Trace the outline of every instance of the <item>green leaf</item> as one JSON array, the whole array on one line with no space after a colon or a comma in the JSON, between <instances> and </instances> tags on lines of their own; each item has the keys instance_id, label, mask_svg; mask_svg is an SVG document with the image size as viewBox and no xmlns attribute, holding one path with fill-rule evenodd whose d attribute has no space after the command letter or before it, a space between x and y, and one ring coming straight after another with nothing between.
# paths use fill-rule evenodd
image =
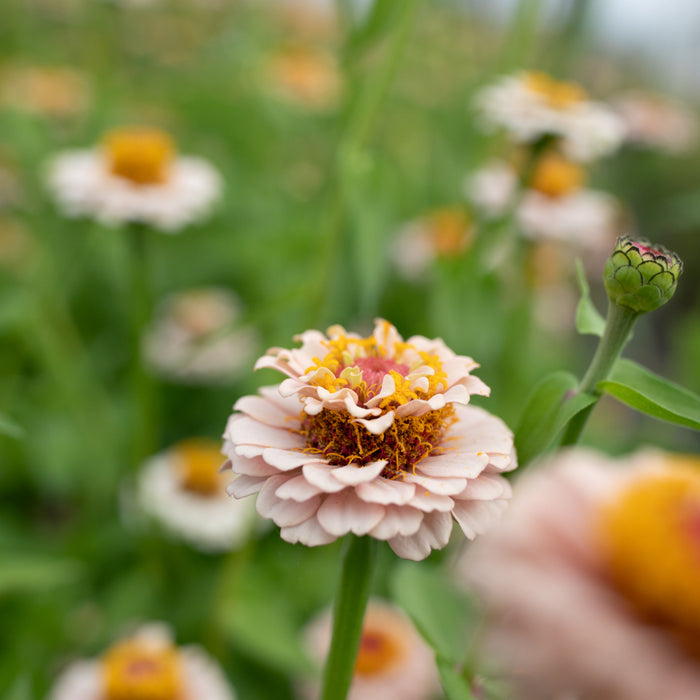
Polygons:
<instances>
[{"instance_id":1,"label":"green leaf","mask_svg":"<svg viewBox=\"0 0 700 700\"><path fill-rule=\"evenodd\" d=\"M448 700L476 700L466 680L456 669L454 665L439 657L436 659L443 689Z\"/></svg>"},{"instance_id":2,"label":"green leaf","mask_svg":"<svg viewBox=\"0 0 700 700\"><path fill-rule=\"evenodd\" d=\"M7 693L3 696L5 700L31 700L35 697L32 691L31 683L29 677L25 675L18 677Z\"/></svg>"},{"instance_id":3,"label":"green leaf","mask_svg":"<svg viewBox=\"0 0 700 700\"><path fill-rule=\"evenodd\" d=\"M528 401L515 435L515 444L521 466L550 447L559 433L574 416L597 400L594 395L575 392L579 381L573 374L563 371L558 371L544 378L535 388Z\"/></svg>"},{"instance_id":4,"label":"green leaf","mask_svg":"<svg viewBox=\"0 0 700 700\"><path fill-rule=\"evenodd\" d=\"M700 429L700 396L678 385L659 376L630 360L621 359L616 364L610 377L606 380L598 383L597 388L639 411L654 417L689 428Z\"/></svg>"},{"instance_id":5,"label":"green leaf","mask_svg":"<svg viewBox=\"0 0 700 700\"><path fill-rule=\"evenodd\" d=\"M594 335L601 337L603 334L605 326L605 320L593 304L590 298L590 292L581 261L577 258L576 263L576 268L581 297L576 310L576 329L581 334L587 334Z\"/></svg>"},{"instance_id":6,"label":"green leaf","mask_svg":"<svg viewBox=\"0 0 700 700\"><path fill-rule=\"evenodd\" d=\"M73 582L80 574L82 570L81 564L74 560L54 558L47 556L31 555L20 555L13 553L0 553L0 596L15 593L31 593L51 590L57 586Z\"/></svg>"},{"instance_id":7,"label":"green leaf","mask_svg":"<svg viewBox=\"0 0 700 700\"><path fill-rule=\"evenodd\" d=\"M25 430L16 423L4 415L0 414L0 436L2 435L18 439L23 439L25 435Z\"/></svg>"},{"instance_id":8,"label":"green leaf","mask_svg":"<svg viewBox=\"0 0 700 700\"><path fill-rule=\"evenodd\" d=\"M230 596L223 605L221 621L225 631L233 643L266 666L274 667L286 673L309 673L313 668L303 650L298 629L294 624L295 612L291 602L280 594L280 587L267 579L262 574L248 570L235 589L235 595Z\"/></svg>"},{"instance_id":9,"label":"green leaf","mask_svg":"<svg viewBox=\"0 0 700 700\"><path fill-rule=\"evenodd\" d=\"M473 600L458 590L440 569L429 565L403 562L396 567L391 582L392 597L407 613L420 633L446 663L457 664L463 659L470 642L477 613L477 607Z\"/></svg>"}]
</instances>

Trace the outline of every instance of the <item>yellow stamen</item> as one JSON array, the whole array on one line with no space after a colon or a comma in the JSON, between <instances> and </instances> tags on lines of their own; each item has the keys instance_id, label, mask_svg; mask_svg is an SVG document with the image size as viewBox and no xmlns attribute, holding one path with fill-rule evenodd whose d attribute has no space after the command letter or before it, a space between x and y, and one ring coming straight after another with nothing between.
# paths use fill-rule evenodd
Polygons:
<instances>
[{"instance_id":1,"label":"yellow stamen","mask_svg":"<svg viewBox=\"0 0 700 700\"><path fill-rule=\"evenodd\" d=\"M578 84L571 82L558 81L552 78L547 74L539 72L529 72L525 74L525 83L529 90L539 95L552 107L556 109L566 109L586 100L588 95L585 90Z\"/></svg>"},{"instance_id":2,"label":"yellow stamen","mask_svg":"<svg viewBox=\"0 0 700 700\"><path fill-rule=\"evenodd\" d=\"M566 159L557 153L551 152L540 158L535 167L530 187L539 192L553 198L562 197L578 190L582 187L585 181L585 171L581 166Z\"/></svg>"},{"instance_id":3,"label":"yellow stamen","mask_svg":"<svg viewBox=\"0 0 700 700\"><path fill-rule=\"evenodd\" d=\"M641 612L655 622L666 624L683 640L694 639L696 647L700 628L700 458L694 457L669 458L665 470L639 479L628 486L619 499L607 506L602 513L600 532L610 574L615 584Z\"/></svg>"},{"instance_id":4,"label":"yellow stamen","mask_svg":"<svg viewBox=\"0 0 700 700\"><path fill-rule=\"evenodd\" d=\"M173 449L174 463L179 475L183 488L203 496L213 496L223 492L224 484L222 477L218 471L223 461L219 443L204 439L192 439L178 443Z\"/></svg>"},{"instance_id":5,"label":"yellow stamen","mask_svg":"<svg viewBox=\"0 0 700 700\"><path fill-rule=\"evenodd\" d=\"M428 232L434 248L438 255L446 257L452 257L457 256L465 252L472 240L473 230L471 219L463 209L455 207L445 207L432 212L427 218L426 222Z\"/></svg>"},{"instance_id":6,"label":"yellow stamen","mask_svg":"<svg viewBox=\"0 0 700 700\"><path fill-rule=\"evenodd\" d=\"M119 128L107 133L103 139L103 145L111 173L129 180L139 185L156 184L164 182L168 179L169 169L175 154L174 144L169 135L159 130L150 128Z\"/></svg>"},{"instance_id":7,"label":"yellow stamen","mask_svg":"<svg viewBox=\"0 0 700 700\"><path fill-rule=\"evenodd\" d=\"M133 639L116 644L104 654L101 660L101 667L105 693L104 700L185 700L179 651L171 645L151 644L137 639Z\"/></svg>"}]
</instances>

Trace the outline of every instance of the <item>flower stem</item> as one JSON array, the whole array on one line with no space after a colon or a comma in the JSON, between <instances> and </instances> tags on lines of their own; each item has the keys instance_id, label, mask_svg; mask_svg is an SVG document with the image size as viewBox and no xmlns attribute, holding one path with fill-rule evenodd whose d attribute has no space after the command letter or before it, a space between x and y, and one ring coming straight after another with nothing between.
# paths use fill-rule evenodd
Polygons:
<instances>
[{"instance_id":1,"label":"flower stem","mask_svg":"<svg viewBox=\"0 0 700 700\"><path fill-rule=\"evenodd\" d=\"M590 365L579 386L579 392L599 396L601 392L597 388L597 384L608 377L630 336L631 331L640 313L632 309L610 302L604 331ZM597 402L596 401L571 419L564 432L561 442L562 446L572 445L577 443L591 413Z\"/></svg>"},{"instance_id":2,"label":"flower stem","mask_svg":"<svg viewBox=\"0 0 700 700\"><path fill-rule=\"evenodd\" d=\"M334 606L333 634L324 672L321 700L344 700L350 687L354 671L355 663L361 637L364 614L369 594L371 579L377 548L377 541L369 537L356 537L351 535L345 551L339 586Z\"/></svg>"}]
</instances>

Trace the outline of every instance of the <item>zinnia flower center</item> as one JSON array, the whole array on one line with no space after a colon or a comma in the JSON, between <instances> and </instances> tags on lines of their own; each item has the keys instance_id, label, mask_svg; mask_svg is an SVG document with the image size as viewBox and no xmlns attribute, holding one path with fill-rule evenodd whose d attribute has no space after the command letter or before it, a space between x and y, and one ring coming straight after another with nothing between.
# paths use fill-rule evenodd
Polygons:
<instances>
[{"instance_id":1,"label":"zinnia flower center","mask_svg":"<svg viewBox=\"0 0 700 700\"><path fill-rule=\"evenodd\" d=\"M541 158L535 167L530 187L539 192L553 198L563 197L581 188L585 180L585 172L583 168L557 154L551 153Z\"/></svg>"},{"instance_id":2,"label":"zinnia flower center","mask_svg":"<svg viewBox=\"0 0 700 700\"><path fill-rule=\"evenodd\" d=\"M222 457L219 444L212 441L200 439L192 439L180 443L173 448L176 466L182 488L203 496L213 496L221 493L224 488L222 478L218 470L222 463Z\"/></svg>"},{"instance_id":3,"label":"zinnia flower center","mask_svg":"<svg viewBox=\"0 0 700 700\"><path fill-rule=\"evenodd\" d=\"M178 649L171 646L156 646L135 640L130 640L115 645L102 656L102 674L105 691L104 700L184 700L183 685Z\"/></svg>"},{"instance_id":4,"label":"zinnia flower center","mask_svg":"<svg viewBox=\"0 0 700 700\"><path fill-rule=\"evenodd\" d=\"M605 509L602 519L603 542L609 571L616 586L650 620L667 626L696 654L700 653L700 490L700 458L669 458L668 469L662 474L654 474L640 479L629 486L618 500Z\"/></svg>"},{"instance_id":5,"label":"zinnia flower center","mask_svg":"<svg viewBox=\"0 0 700 700\"><path fill-rule=\"evenodd\" d=\"M556 109L566 109L575 105L583 101L587 98L587 93L581 86L573 82L557 81L544 73L538 72L529 72L525 74L525 84L530 91L542 97L549 106Z\"/></svg>"},{"instance_id":6,"label":"zinnia flower center","mask_svg":"<svg viewBox=\"0 0 700 700\"><path fill-rule=\"evenodd\" d=\"M430 238L437 254L446 257L451 257L459 255L465 251L470 242L472 233L471 221L465 212L460 209L445 208L435 212L428 218L427 225Z\"/></svg>"},{"instance_id":7,"label":"zinnia flower center","mask_svg":"<svg viewBox=\"0 0 700 700\"><path fill-rule=\"evenodd\" d=\"M398 663L405 654L405 644L397 629L382 628L365 623L362 634L355 666L355 673L362 675L374 675L387 671Z\"/></svg>"},{"instance_id":8,"label":"zinnia flower center","mask_svg":"<svg viewBox=\"0 0 700 700\"><path fill-rule=\"evenodd\" d=\"M175 152L174 145L169 135L157 129L145 128L120 128L110 132L103 138L103 146L111 173L140 185L158 184L166 181Z\"/></svg>"},{"instance_id":9,"label":"zinnia flower center","mask_svg":"<svg viewBox=\"0 0 700 700\"><path fill-rule=\"evenodd\" d=\"M231 309L223 300L216 296L205 292L192 292L179 297L175 302L173 308L173 315L179 326L192 336L197 337L203 336L221 328L231 320Z\"/></svg>"}]
</instances>

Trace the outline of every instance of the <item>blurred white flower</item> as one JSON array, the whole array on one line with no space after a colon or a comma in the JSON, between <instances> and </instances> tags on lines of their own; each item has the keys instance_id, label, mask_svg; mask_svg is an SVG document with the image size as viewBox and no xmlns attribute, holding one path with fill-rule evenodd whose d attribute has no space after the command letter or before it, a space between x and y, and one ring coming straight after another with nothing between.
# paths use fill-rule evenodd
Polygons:
<instances>
[{"instance_id":1,"label":"blurred white flower","mask_svg":"<svg viewBox=\"0 0 700 700\"><path fill-rule=\"evenodd\" d=\"M619 206L613 197L605 193L583 188L585 174L579 166L555 154L545 154L535 167L532 179L517 205L516 220L525 236L533 240L549 240L563 242L588 252L608 249L614 242L618 226ZM517 172L505 162L494 161L465 180L465 194L471 203L486 216L493 217L506 213L518 186Z\"/></svg>"},{"instance_id":2,"label":"blurred white flower","mask_svg":"<svg viewBox=\"0 0 700 700\"><path fill-rule=\"evenodd\" d=\"M175 233L185 226L208 216L222 192L222 181L218 172L206 161L200 158L177 155L171 139L166 133L151 128L120 128L108 133L98 148L63 152L49 162L47 181L50 190L64 214L73 217L93 217L104 223L113 225L129 222L144 222L165 233Z\"/></svg>"},{"instance_id":3,"label":"blurred white flower","mask_svg":"<svg viewBox=\"0 0 700 700\"><path fill-rule=\"evenodd\" d=\"M624 136L624 125L612 109L605 105L589 100L585 91L578 84L556 81L544 73L524 72L517 75L503 77L495 84L481 89L476 95L475 103L484 127L490 130L505 129L515 143L533 143L545 136L560 138L562 150L570 159L581 161L589 161L610 153L618 148Z\"/></svg>"},{"instance_id":4,"label":"blurred white flower","mask_svg":"<svg viewBox=\"0 0 700 700\"><path fill-rule=\"evenodd\" d=\"M142 345L146 362L152 370L174 381L186 383L219 383L234 380L242 369L250 366L257 344L257 336L253 328L236 325L240 315L240 304L236 295L224 288L206 287L179 292L165 298L156 311L155 317L145 332Z\"/></svg>"},{"instance_id":5,"label":"blurred white flower","mask_svg":"<svg viewBox=\"0 0 700 700\"><path fill-rule=\"evenodd\" d=\"M685 106L662 95L636 91L618 96L614 101L613 105L624 122L626 129L626 141L635 145L662 150L674 154L681 154L690 150L696 145L698 138L698 120L694 113Z\"/></svg>"},{"instance_id":6,"label":"blurred white flower","mask_svg":"<svg viewBox=\"0 0 700 700\"><path fill-rule=\"evenodd\" d=\"M440 689L439 679L433 651L421 638L406 615L399 608L379 600L370 600L364 617L362 634L351 687L348 696L348 700L428 700L437 696ZM311 658L321 666L326 656L330 645L332 626L332 616L330 611L325 611L312 621L306 629L307 645ZM304 695L311 700L317 697L318 689L314 687L304 687Z\"/></svg>"},{"instance_id":7,"label":"blurred white flower","mask_svg":"<svg viewBox=\"0 0 700 700\"><path fill-rule=\"evenodd\" d=\"M421 217L405 224L396 235L391 244L391 258L399 273L406 279L413 280L421 278L437 258L458 257L467 251L472 241L473 233L473 223L463 207L444 207L432 211Z\"/></svg>"},{"instance_id":8,"label":"blurred white flower","mask_svg":"<svg viewBox=\"0 0 700 700\"><path fill-rule=\"evenodd\" d=\"M252 503L247 501L234 501L227 496L226 487L232 480L230 474L220 474L219 469L224 460L222 456L220 442L202 439L192 439L181 442L149 459L143 464L138 479L138 500L143 511L151 515L170 531L203 551L229 551L240 547L251 533L257 516Z\"/></svg>"},{"instance_id":9,"label":"blurred white flower","mask_svg":"<svg viewBox=\"0 0 700 700\"><path fill-rule=\"evenodd\" d=\"M487 608L484 659L498 665L514 686L512 696L524 700L548 698L609 698L617 700L696 700L700 686L700 495L700 459L643 450L629 458L613 459L591 450L578 448L558 454L539 468L534 466L515 484L513 502L500 525L469 548L459 566L463 577L480 594Z\"/></svg>"},{"instance_id":10,"label":"blurred white flower","mask_svg":"<svg viewBox=\"0 0 700 700\"><path fill-rule=\"evenodd\" d=\"M74 661L66 667L53 686L48 696L49 700L172 700L235 700L235 695L217 662L202 649L194 646L176 647L167 626L156 622L140 627L134 634L114 644L99 658Z\"/></svg>"}]
</instances>

